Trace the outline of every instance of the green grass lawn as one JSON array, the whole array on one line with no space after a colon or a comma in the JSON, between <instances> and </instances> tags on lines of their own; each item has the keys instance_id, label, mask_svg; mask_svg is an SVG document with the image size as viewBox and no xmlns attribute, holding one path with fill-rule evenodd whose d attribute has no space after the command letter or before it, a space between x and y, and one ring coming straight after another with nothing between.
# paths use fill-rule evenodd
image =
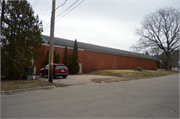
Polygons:
<instances>
[{"instance_id":1,"label":"green grass lawn","mask_svg":"<svg viewBox=\"0 0 180 119\"><path fill-rule=\"evenodd\" d=\"M141 71L127 70L97 70L89 73L92 74L101 75L114 76L125 77L140 78L149 77L153 77L167 75L177 73L179 73L179 71L165 70L145 70Z\"/></svg>"}]
</instances>

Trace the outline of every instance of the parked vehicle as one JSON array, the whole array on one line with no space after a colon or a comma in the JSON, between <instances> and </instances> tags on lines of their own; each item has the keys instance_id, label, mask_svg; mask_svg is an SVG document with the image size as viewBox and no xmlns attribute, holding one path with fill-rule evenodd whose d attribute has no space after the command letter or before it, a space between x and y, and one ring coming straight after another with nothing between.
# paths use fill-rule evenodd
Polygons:
<instances>
[{"instance_id":1,"label":"parked vehicle","mask_svg":"<svg viewBox=\"0 0 180 119\"><path fill-rule=\"evenodd\" d=\"M53 64L53 77L59 76L63 76L61 77L66 78L68 75L68 68L63 64ZM41 68L40 72L40 76L43 77L44 75L48 75L49 65L48 63L47 65L42 68Z\"/></svg>"}]
</instances>

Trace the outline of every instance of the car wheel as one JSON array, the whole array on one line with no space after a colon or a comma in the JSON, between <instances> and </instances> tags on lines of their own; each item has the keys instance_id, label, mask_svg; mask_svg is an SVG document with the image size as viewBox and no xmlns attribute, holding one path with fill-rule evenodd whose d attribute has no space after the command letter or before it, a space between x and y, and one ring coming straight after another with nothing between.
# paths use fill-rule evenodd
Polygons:
<instances>
[{"instance_id":1,"label":"car wheel","mask_svg":"<svg viewBox=\"0 0 180 119\"><path fill-rule=\"evenodd\" d=\"M43 73L41 71L40 73L40 77L43 77Z\"/></svg>"},{"instance_id":2,"label":"car wheel","mask_svg":"<svg viewBox=\"0 0 180 119\"><path fill-rule=\"evenodd\" d=\"M63 76L63 78L66 78L68 76Z\"/></svg>"}]
</instances>

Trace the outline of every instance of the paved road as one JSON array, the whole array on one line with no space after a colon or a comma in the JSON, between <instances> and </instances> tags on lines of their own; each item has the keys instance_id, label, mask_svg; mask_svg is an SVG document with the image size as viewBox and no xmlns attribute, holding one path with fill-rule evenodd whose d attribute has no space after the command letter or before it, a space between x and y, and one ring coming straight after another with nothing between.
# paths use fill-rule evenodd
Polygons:
<instances>
[{"instance_id":1,"label":"paved road","mask_svg":"<svg viewBox=\"0 0 180 119\"><path fill-rule=\"evenodd\" d=\"M83 85L78 85L67 87L61 87L50 90L42 90L22 92L9 95L1 94L1 101L2 99L1 108L1 114L3 118L52 118L113 118L170 118L179 118L179 74L161 77L144 79L143 79L110 83L91 84Z\"/></svg>"}]
</instances>

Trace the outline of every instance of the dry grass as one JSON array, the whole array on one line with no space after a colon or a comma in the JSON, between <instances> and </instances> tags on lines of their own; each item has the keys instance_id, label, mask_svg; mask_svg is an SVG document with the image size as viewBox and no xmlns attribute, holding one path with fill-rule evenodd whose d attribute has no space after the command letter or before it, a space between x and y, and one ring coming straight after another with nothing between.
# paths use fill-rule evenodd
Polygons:
<instances>
[{"instance_id":1,"label":"dry grass","mask_svg":"<svg viewBox=\"0 0 180 119\"><path fill-rule=\"evenodd\" d=\"M13 80L5 79L7 80L3 79L5 80L1 80L1 90L5 91L8 90L24 89L30 88L41 87L50 86L54 86L54 84L49 82L42 81L36 80Z\"/></svg>"},{"instance_id":2,"label":"dry grass","mask_svg":"<svg viewBox=\"0 0 180 119\"><path fill-rule=\"evenodd\" d=\"M95 78L90 80L97 83L104 83L102 82L106 83L113 82L123 81L127 81L131 79L132 78L126 77L117 77L113 78Z\"/></svg>"},{"instance_id":3,"label":"dry grass","mask_svg":"<svg viewBox=\"0 0 180 119\"><path fill-rule=\"evenodd\" d=\"M112 76L116 76L115 78L101 79L92 79L93 82L101 83L102 82L111 82L124 81L132 79L145 78L151 77L155 77L167 75L177 73L179 73L179 71L175 71L161 70L162 71L158 70L146 70L142 71L126 70L95 70L97 71L90 72L90 74L101 75Z\"/></svg>"}]
</instances>

